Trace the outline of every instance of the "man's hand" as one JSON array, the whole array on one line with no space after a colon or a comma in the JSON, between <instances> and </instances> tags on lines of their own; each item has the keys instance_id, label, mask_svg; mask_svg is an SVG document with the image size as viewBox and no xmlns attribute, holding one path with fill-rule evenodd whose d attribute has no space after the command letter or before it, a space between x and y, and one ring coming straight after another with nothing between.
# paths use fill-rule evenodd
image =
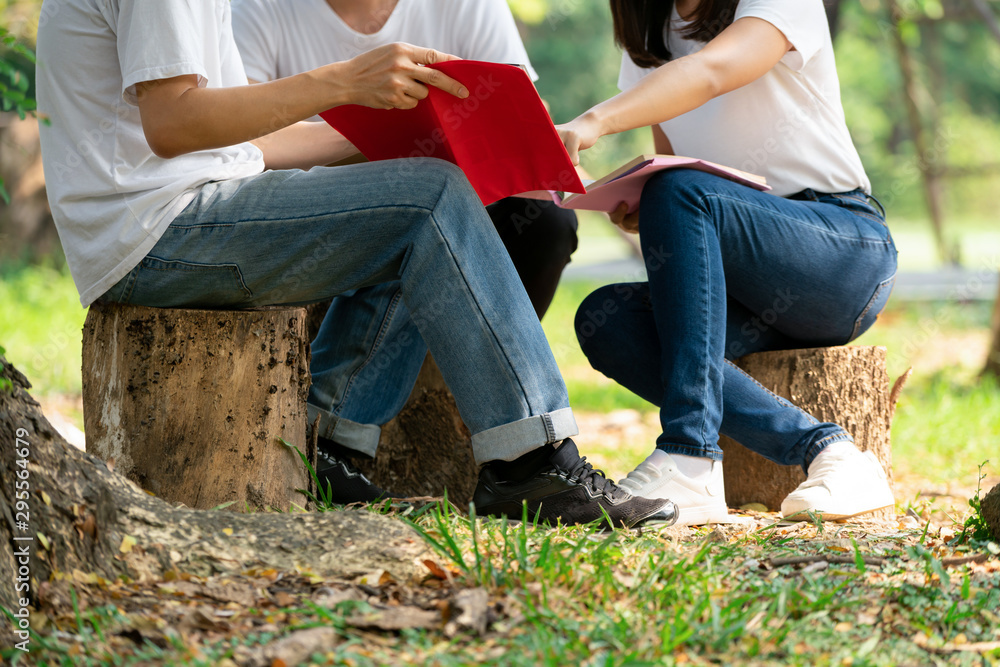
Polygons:
<instances>
[{"instance_id":1,"label":"man's hand","mask_svg":"<svg viewBox=\"0 0 1000 667\"><path fill-rule=\"evenodd\" d=\"M348 86L347 96L354 103L378 109L409 109L428 96L428 86L433 86L460 98L468 98L469 90L460 83L439 71L423 66L459 59L432 49L418 47L403 43L395 43L369 51L341 64L343 68L335 75L341 80L333 82Z\"/></svg>"},{"instance_id":2,"label":"man's hand","mask_svg":"<svg viewBox=\"0 0 1000 667\"><path fill-rule=\"evenodd\" d=\"M604 133L600 122L588 112L565 124L556 126L557 131L566 148L573 165L579 165L579 152L593 146Z\"/></svg>"},{"instance_id":3,"label":"man's hand","mask_svg":"<svg viewBox=\"0 0 1000 667\"><path fill-rule=\"evenodd\" d=\"M629 205L625 202L621 202L614 212L609 214L611 221L623 230L629 233L637 234L639 230L639 213L638 208L634 213L628 214Z\"/></svg>"}]
</instances>

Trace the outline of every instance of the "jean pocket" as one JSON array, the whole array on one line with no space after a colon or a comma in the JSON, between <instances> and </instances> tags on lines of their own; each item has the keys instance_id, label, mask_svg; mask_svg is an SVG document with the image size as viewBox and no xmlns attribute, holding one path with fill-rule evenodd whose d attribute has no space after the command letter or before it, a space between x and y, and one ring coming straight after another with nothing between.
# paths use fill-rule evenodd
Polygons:
<instances>
[{"instance_id":1,"label":"jean pocket","mask_svg":"<svg viewBox=\"0 0 1000 667\"><path fill-rule=\"evenodd\" d=\"M254 296L244 281L242 273L236 264L204 264L174 260L168 260L147 256L139 265L131 287L121 300L132 304L159 307L223 307L242 306Z\"/></svg>"},{"instance_id":2,"label":"jean pocket","mask_svg":"<svg viewBox=\"0 0 1000 667\"><path fill-rule=\"evenodd\" d=\"M849 340L850 341L855 339L866 331L872 326L888 301L894 285L896 275L894 273L891 277L881 282L876 288L872 296L856 320L852 334Z\"/></svg>"}]
</instances>

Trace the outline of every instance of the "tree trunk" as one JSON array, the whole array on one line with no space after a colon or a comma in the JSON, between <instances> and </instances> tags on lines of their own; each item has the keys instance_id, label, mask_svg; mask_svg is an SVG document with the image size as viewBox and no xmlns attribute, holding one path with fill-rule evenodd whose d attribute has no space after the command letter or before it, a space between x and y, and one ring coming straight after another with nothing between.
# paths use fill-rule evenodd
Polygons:
<instances>
[{"instance_id":1,"label":"tree trunk","mask_svg":"<svg viewBox=\"0 0 1000 667\"><path fill-rule=\"evenodd\" d=\"M34 604L38 586L56 572L72 573L75 569L111 580L120 577L157 579L170 570L204 576L215 573L238 573L253 567L272 568L289 573L303 567L321 576L353 578L382 568L401 583L427 573L420 561L432 557L419 536L400 522L365 511L349 511L314 514L241 514L192 510L173 506L142 491L136 485L110 470L100 459L71 447L55 432L27 391L30 386L26 379L0 356L0 374L14 383L12 389L0 390L0 605L15 612L26 595ZM29 553L30 593L16 590L19 565L15 555L26 546ZM29 490L28 517L17 505L15 482L26 476ZM11 623L0 622L0 645L11 645Z\"/></svg>"},{"instance_id":2,"label":"tree trunk","mask_svg":"<svg viewBox=\"0 0 1000 667\"><path fill-rule=\"evenodd\" d=\"M162 309L116 305L93 305L88 313L83 336L83 396L88 451L113 465L123 475L159 497L204 510L228 502L233 510L275 508L286 511L293 502L303 507L306 499L296 489L309 489L310 480L298 454L278 441L279 437L311 456L306 440L306 401L309 385L309 354L305 331L305 311L299 307L240 311Z\"/></svg>"},{"instance_id":3,"label":"tree trunk","mask_svg":"<svg viewBox=\"0 0 1000 667\"><path fill-rule=\"evenodd\" d=\"M998 294L994 307L991 326L992 332L992 339L984 368L982 372L983 375L990 375L999 380L1000 380L1000 290Z\"/></svg>"},{"instance_id":4,"label":"tree trunk","mask_svg":"<svg viewBox=\"0 0 1000 667\"><path fill-rule=\"evenodd\" d=\"M462 509L471 501L478 477L478 469L472 456L470 434L459 414L453 397L432 357L428 355L406 404L397 417L383 426L377 454L373 461L355 460L358 467L378 485L400 496L443 496L446 490L449 500ZM329 305L328 301L308 306L307 324L310 340L314 339Z\"/></svg>"},{"instance_id":5,"label":"tree trunk","mask_svg":"<svg viewBox=\"0 0 1000 667\"><path fill-rule=\"evenodd\" d=\"M58 237L47 202L39 139L38 120L30 117L21 121L15 113L0 113L0 175L11 198L10 205L4 205L0 200L0 257L17 259L50 256L59 246Z\"/></svg>"},{"instance_id":6,"label":"tree trunk","mask_svg":"<svg viewBox=\"0 0 1000 667\"><path fill-rule=\"evenodd\" d=\"M839 32L842 0L824 0L830 29L831 35L834 40Z\"/></svg>"},{"instance_id":7,"label":"tree trunk","mask_svg":"<svg viewBox=\"0 0 1000 667\"><path fill-rule=\"evenodd\" d=\"M891 0L891 8L893 23L893 35L903 83L903 98L915 150L917 164L922 176L925 197L940 258L945 265L959 265L957 248L949 245L944 234L943 193L942 172L937 159L928 143L918 101L918 82L911 50L904 38L902 30L903 12L897 0Z\"/></svg>"},{"instance_id":8,"label":"tree trunk","mask_svg":"<svg viewBox=\"0 0 1000 667\"><path fill-rule=\"evenodd\" d=\"M851 433L860 449L873 452L885 469L891 485L892 481L890 431L896 392L890 393L886 371L886 350L882 347L852 346L769 352L748 355L737 360L737 365L771 391L789 400L821 421L837 423ZM727 505L737 508L750 503L760 503L777 512L782 500L806 478L800 467L777 465L728 438L722 437L719 442L725 452L724 469ZM888 519L894 517L894 510L890 509L870 516Z\"/></svg>"}]
</instances>

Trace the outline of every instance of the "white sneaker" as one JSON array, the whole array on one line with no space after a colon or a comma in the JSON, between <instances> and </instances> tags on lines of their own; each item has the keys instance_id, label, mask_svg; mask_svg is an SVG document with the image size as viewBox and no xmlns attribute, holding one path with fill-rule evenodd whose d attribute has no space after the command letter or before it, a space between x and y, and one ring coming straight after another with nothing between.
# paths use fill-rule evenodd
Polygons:
<instances>
[{"instance_id":1,"label":"white sneaker","mask_svg":"<svg viewBox=\"0 0 1000 667\"><path fill-rule=\"evenodd\" d=\"M786 519L809 520L808 512L812 512L823 519L837 521L894 506L894 498L885 473L880 462L871 452L862 452L849 442L831 444L817 456L809 467L807 479L785 498L781 506L782 514Z\"/></svg>"},{"instance_id":2,"label":"white sneaker","mask_svg":"<svg viewBox=\"0 0 1000 667\"><path fill-rule=\"evenodd\" d=\"M691 478L680 472L675 462L669 454L657 449L622 480L617 484L633 495L653 499L668 498L678 506L679 514L676 526L702 525L712 523L729 523L730 519L725 499L723 471L721 462L712 462L710 472L703 477Z\"/></svg>"}]
</instances>

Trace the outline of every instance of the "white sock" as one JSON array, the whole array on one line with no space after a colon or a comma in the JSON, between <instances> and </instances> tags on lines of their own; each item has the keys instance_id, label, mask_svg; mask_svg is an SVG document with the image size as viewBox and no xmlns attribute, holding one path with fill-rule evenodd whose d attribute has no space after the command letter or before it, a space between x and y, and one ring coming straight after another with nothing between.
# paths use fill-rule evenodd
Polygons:
<instances>
[{"instance_id":1,"label":"white sock","mask_svg":"<svg viewBox=\"0 0 1000 667\"><path fill-rule=\"evenodd\" d=\"M675 454L670 454L680 473L691 479L703 479L707 480L711 475L715 461L709 458Z\"/></svg>"}]
</instances>

